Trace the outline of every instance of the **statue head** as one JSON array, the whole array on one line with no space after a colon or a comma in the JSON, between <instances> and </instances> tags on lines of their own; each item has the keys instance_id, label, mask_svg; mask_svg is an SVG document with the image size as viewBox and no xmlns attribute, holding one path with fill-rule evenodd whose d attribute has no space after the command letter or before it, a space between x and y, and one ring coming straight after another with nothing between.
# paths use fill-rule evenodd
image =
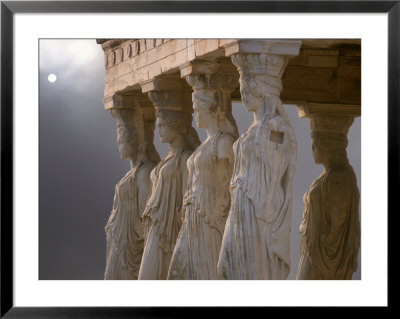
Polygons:
<instances>
[{"instance_id":1,"label":"statue head","mask_svg":"<svg viewBox=\"0 0 400 319\"><path fill-rule=\"evenodd\" d=\"M122 159L127 159L131 160L137 156L140 160L144 160L148 159L156 163L160 160L159 156L153 144L154 134L154 124L155 120L154 109L148 108L116 108L110 110L112 116L117 122L118 144L118 148Z\"/></svg>"},{"instance_id":2,"label":"statue head","mask_svg":"<svg viewBox=\"0 0 400 319\"><path fill-rule=\"evenodd\" d=\"M242 99L243 104L247 111L256 112L260 107L264 106L264 91L262 87L261 83L257 83L256 77L242 76L240 82L240 91Z\"/></svg>"},{"instance_id":3,"label":"statue head","mask_svg":"<svg viewBox=\"0 0 400 319\"><path fill-rule=\"evenodd\" d=\"M219 96L217 90L209 89L202 90L196 91L192 94L193 107L196 123L199 128L207 128L209 121L217 118L217 114L216 114L219 103Z\"/></svg>"},{"instance_id":4,"label":"statue head","mask_svg":"<svg viewBox=\"0 0 400 319\"><path fill-rule=\"evenodd\" d=\"M217 89L203 89L195 91L192 95L193 108L198 128L208 128L211 123L215 123L218 130L224 133L228 133L237 138L238 136L238 131L236 123L231 112L231 108L230 93L225 94L221 91Z\"/></svg>"},{"instance_id":5,"label":"statue head","mask_svg":"<svg viewBox=\"0 0 400 319\"><path fill-rule=\"evenodd\" d=\"M282 89L282 83L281 78L284 70L287 64L288 59L278 55L260 53L244 54L239 53L232 56L232 61L238 68L240 75L239 81L240 83L240 90L244 106L249 111L256 112L260 107L264 107L266 112L273 116L280 101L279 97Z\"/></svg>"},{"instance_id":6,"label":"statue head","mask_svg":"<svg viewBox=\"0 0 400 319\"><path fill-rule=\"evenodd\" d=\"M157 126L159 130L160 141L164 143L172 143L177 136L180 135L183 137L184 145L181 146L194 150L201 144L197 133L192 126L192 115L189 113L180 111L176 111L159 108L156 113L157 117Z\"/></svg>"},{"instance_id":7,"label":"statue head","mask_svg":"<svg viewBox=\"0 0 400 319\"><path fill-rule=\"evenodd\" d=\"M126 109L111 109L110 111L113 118L117 120L118 148L122 159L129 159L136 153L139 142L135 120L134 116L135 112L134 109L124 108Z\"/></svg>"},{"instance_id":8,"label":"statue head","mask_svg":"<svg viewBox=\"0 0 400 319\"><path fill-rule=\"evenodd\" d=\"M326 167L348 164L346 149L348 144L347 133L353 121L353 117L316 115L310 118L311 130L311 137L314 161L318 164L322 164Z\"/></svg>"},{"instance_id":9,"label":"statue head","mask_svg":"<svg viewBox=\"0 0 400 319\"><path fill-rule=\"evenodd\" d=\"M346 148L348 143L346 136L338 134L326 132L313 132L311 136L313 157L316 164L321 164L325 166L330 166L339 164L344 162L347 158Z\"/></svg>"}]
</instances>

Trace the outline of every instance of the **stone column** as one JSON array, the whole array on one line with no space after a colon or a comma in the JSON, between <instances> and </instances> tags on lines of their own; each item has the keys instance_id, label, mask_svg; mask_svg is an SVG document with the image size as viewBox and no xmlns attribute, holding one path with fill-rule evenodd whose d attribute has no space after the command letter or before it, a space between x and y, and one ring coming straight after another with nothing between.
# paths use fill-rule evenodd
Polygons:
<instances>
[{"instance_id":1,"label":"stone column","mask_svg":"<svg viewBox=\"0 0 400 319\"><path fill-rule=\"evenodd\" d=\"M291 221L293 179L296 165L297 147L294 132L280 99L282 87L282 77L290 57L298 55L301 44L301 40L236 40L225 47L225 54L231 57L240 74L240 90L244 107L254 115L254 122L235 144L235 166L231 182L231 204L219 259L218 270L223 279L286 279L290 271L289 237Z\"/></svg>"},{"instance_id":2,"label":"stone column","mask_svg":"<svg viewBox=\"0 0 400 319\"><path fill-rule=\"evenodd\" d=\"M140 145L139 150L144 152L144 147L147 153L142 155L139 154L138 160L142 160L142 157L149 158L156 163L159 161L159 156L155 148L154 143L155 115L155 109L152 103L147 96L139 91L130 91L123 94L115 94L110 97L104 99L104 105L106 110L110 111L111 114L117 121L118 136L124 135L124 127L127 128L132 126L134 130L134 141ZM124 123L128 125L119 125Z\"/></svg>"},{"instance_id":3,"label":"stone column","mask_svg":"<svg viewBox=\"0 0 400 319\"><path fill-rule=\"evenodd\" d=\"M170 75L166 75L154 78L145 82L141 83L142 92L147 93L149 98L152 102L157 111L159 109L182 112L191 114L193 112L191 95L193 90L176 74L172 74Z\"/></svg>"},{"instance_id":4,"label":"stone column","mask_svg":"<svg viewBox=\"0 0 400 319\"><path fill-rule=\"evenodd\" d=\"M118 141L118 146L122 159L130 160L131 168L116 186L113 207L108 221L105 227L107 238L106 265L104 280L122 280L137 279L143 251L143 227L141 218L150 189L150 172L159 161L159 157L153 145L154 125L155 118L154 109L147 97L140 94L131 93L130 95L114 95L110 98L104 100L105 107L117 121Z\"/></svg>"},{"instance_id":5,"label":"stone column","mask_svg":"<svg viewBox=\"0 0 400 319\"><path fill-rule=\"evenodd\" d=\"M218 108L225 111L226 109L226 114L232 117L231 112L232 105L231 98L231 94L239 85L239 75L234 65L228 60L224 58L221 58L216 61L202 60L195 60L184 65L180 68L182 77L186 78L188 84L192 87L194 92L193 96L206 101L211 104L215 104L215 108ZM214 101L215 103L210 102L210 96Z\"/></svg>"},{"instance_id":6,"label":"stone column","mask_svg":"<svg viewBox=\"0 0 400 319\"><path fill-rule=\"evenodd\" d=\"M151 110L153 106L151 102L146 95L140 92L136 91L132 91L125 94L115 94L110 97L104 99L104 103L105 109L110 111L114 109L129 109L133 110L141 108L142 109L146 109ZM153 110L154 112L154 107Z\"/></svg>"},{"instance_id":7,"label":"stone column","mask_svg":"<svg viewBox=\"0 0 400 319\"><path fill-rule=\"evenodd\" d=\"M183 199L186 189L188 172L187 162L194 150L199 146L200 142L196 131L192 126L192 115L191 88L176 74L153 79L141 85L143 92L147 92L156 109L157 123L161 143L169 143L169 151L153 171L151 175L152 183L152 190L144 211L143 216L145 239L144 251L138 279L143 280L167 279L170 262L175 245L182 223L182 215L184 214Z\"/></svg>"},{"instance_id":8,"label":"stone column","mask_svg":"<svg viewBox=\"0 0 400 319\"><path fill-rule=\"evenodd\" d=\"M235 68L228 59L216 61L193 61L181 67L181 74L194 89L193 97L193 105L197 126L206 129L207 137L188 161L189 176L184 200L185 218L171 261L168 279L205 280L214 280L219 279L217 265L225 224L230 205L229 186L233 168L233 155L232 146L238 136L238 130L231 113L231 92L239 85L238 80L239 76Z\"/></svg>"},{"instance_id":9,"label":"stone column","mask_svg":"<svg viewBox=\"0 0 400 319\"><path fill-rule=\"evenodd\" d=\"M308 103L298 107L300 117L307 117L310 123L311 131L311 141L315 163L323 165L324 171L312 184L304 197L304 211L303 220L300 226L301 242L301 255L296 279L305 280L350 280L358 267L358 254L360 245L359 194L356 176L347 158L346 148L348 143L347 136L348 131L355 117L360 115L360 105L341 105Z\"/></svg>"}]
</instances>

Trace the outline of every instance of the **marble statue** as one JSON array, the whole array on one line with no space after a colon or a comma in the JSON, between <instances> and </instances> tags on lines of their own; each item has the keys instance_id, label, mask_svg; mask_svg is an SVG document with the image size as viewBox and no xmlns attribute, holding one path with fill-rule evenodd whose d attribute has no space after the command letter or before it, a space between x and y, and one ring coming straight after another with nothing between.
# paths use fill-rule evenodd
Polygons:
<instances>
[{"instance_id":1,"label":"marble statue","mask_svg":"<svg viewBox=\"0 0 400 319\"><path fill-rule=\"evenodd\" d=\"M157 110L157 124L161 143L169 143L169 151L157 166L151 171L152 190L143 214L144 236L144 250L139 273L139 280L154 280L159 279L163 280L167 279L168 271L172 254L182 223L182 207L183 195L186 188L187 177L188 173L186 163L189 157L195 149L199 146L200 142L196 131L192 126L192 117L191 113L162 109Z\"/></svg>"},{"instance_id":2,"label":"marble statue","mask_svg":"<svg viewBox=\"0 0 400 319\"><path fill-rule=\"evenodd\" d=\"M300 226L301 242L301 253L297 276L298 280L350 280L359 265L357 261L360 243L359 200L359 192L355 174L348 160L346 151L347 143L347 131L353 121L353 117L337 116L315 116L310 119L312 134L312 146L315 163L323 165L324 171L312 184L304 197L304 211L303 220Z\"/></svg>"},{"instance_id":3,"label":"marble statue","mask_svg":"<svg viewBox=\"0 0 400 319\"><path fill-rule=\"evenodd\" d=\"M218 279L217 264L225 224L230 204L229 185L233 167L233 153L232 146L238 135L237 126L231 114L231 107L230 92L222 92L217 89L204 89L193 92L193 107L197 124L201 128L206 128L207 137L191 156L187 164L189 172L187 188L184 198L184 220L172 258L168 276L168 279Z\"/></svg>"},{"instance_id":4,"label":"marble statue","mask_svg":"<svg viewBox=\"0 0 400 319\"><path fill-rule=\"evenodd\" d=\"M118 140L118 145L121 158L130 160L131 168L116 186L113 207L108 221L105 227L107 237L106 266L104 280L127 280L137 279L143 251L143 232L141 218L151 186L150 177L150 172L159 161L159 156L153 144L154 128L154 108L131 108L111 109L110 112L117 122Z\"/></svg>"},{"instance_id":5,"label":"marble statue","mask_svg":"<svg viewBox=\"0 0 400 319\"><path fill-rule=\"evenodd\" d=\"M230 186L231 194L231 205L225 229L218 265L218 270L221 277L225 279L286 279L290 270L289 240L291 219L292 187L297 155L297 146L294 132L279 96L282 88L281 78L288 60L285 56L265 54L234 54L231 61L237 66L240 74L240 89L244 107L254 115L253 122L234 144L234 169Z\"/></svg>"}]
</instances>

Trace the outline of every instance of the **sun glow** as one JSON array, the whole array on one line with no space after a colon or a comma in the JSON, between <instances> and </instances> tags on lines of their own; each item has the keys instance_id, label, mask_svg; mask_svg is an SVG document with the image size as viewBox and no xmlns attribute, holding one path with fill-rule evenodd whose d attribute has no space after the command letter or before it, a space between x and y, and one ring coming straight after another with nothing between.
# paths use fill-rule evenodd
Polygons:
<instances>
[{"instance_id":1,"label":"sun glow","mask_svg":"<svg viewBox=\"0 0 400 319\"><path fill-rule=\"evenodd\" d=\"M48 76L48 80L50 83L54 83L57 79L56 75L54 74L49 74Z\"/></svg>"}]
</instances>

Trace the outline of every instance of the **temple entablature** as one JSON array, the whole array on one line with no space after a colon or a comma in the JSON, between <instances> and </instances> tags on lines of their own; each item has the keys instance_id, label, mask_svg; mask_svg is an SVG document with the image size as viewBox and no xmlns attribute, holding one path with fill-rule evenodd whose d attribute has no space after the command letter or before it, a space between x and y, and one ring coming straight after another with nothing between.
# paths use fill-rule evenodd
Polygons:
<instances>
[{"instance_id":1,"label":"temple entablature","mask_svg":"<svg viewBox=\"0 0 400 319\"><path fill-rule=\"evenodd\" d=\"M115 94L128 94L132 91L143 91L154 79L166 76L185 77L186 73L199 68L200 63L208 62L212 64L223 62L226 68L230 68L238 74L237 70L229 57L236 53L254 53L277 54L290 56L282 78L282 87L281 98L284 104L293 104L298 105L307 103L328 104L337 104L353 106L361 106L361 41L357 39L246 39L117 39L108 40L97 40L104 50L105 56L105 85L104 98L106 102ZM231 94L232 101L241 101L238 83Z\"/></svg>"}]
</instances>

